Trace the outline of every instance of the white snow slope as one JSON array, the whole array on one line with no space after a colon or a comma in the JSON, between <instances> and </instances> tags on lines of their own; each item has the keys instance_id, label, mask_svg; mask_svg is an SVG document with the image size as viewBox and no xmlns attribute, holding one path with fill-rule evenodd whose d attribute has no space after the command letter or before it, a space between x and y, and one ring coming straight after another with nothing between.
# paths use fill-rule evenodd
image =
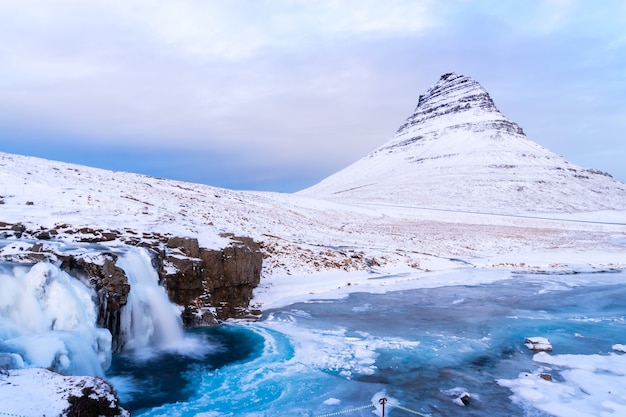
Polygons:
<instances>
[{"instance_id":1,"label":"white snow slope","mask_svg":"<svg viewBox=\"0 0 626 417\"><path fill-rule=\"evenodd\" d=\"M626 186L599 172L576 167L528 140L514 123L508 121L497 111L487 93L474 80L455 74L447 74L420 99L417 109L389 143L358 162L309 189L296 194L238 191L87 167L24 156L0 153L0 222L24 224L30 229L59 227L61 239L77 240L78 235L62 231L84 227L112 230L140 238L145 232L196 237L204 247L222 247L228 240L223 233L250 236L261 243L265 255L263 277L298 275L331 270L365 270L370 266L424 270L440 269L453 265L444 259L462 257L482 266L522 264L545 268L558 264L626 265Z\"/></svg>"}]
</instances>

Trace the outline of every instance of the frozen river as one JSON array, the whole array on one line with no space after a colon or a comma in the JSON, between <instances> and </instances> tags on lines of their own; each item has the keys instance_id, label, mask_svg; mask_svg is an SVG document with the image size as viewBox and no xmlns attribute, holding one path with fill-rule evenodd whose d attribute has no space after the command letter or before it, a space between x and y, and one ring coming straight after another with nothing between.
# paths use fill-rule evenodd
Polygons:
<instances>
[{"instance_id":1,"label":"frozen river","mask_svg":"<svg viewBox=\"0 0 626 417\"><path fill-rule=\"evenodd\" d=\"M170 304L144 249L115 248L132 286L121 326L128 350L112 356L110 332L97 327L94 291L50 263L24 264L0 263L0 350L1 366L52 368L66 374L102 375L113 383L126 407L136 415L222 417L304 416L311 417L383 415L379 400L386 397L386 415L475 416L626 416L626 272L610 270L564 274L512 274L504 270L473 268L467 264L449 272L394 275L367 273L356 284L317 275L270 285L264 295L293 300L295 296L316 297L310 294L327 285L352 293L337 299L337 293L299 303L266 303L276 307L265 311L260 321L254 323L230 322L215 328L183 332L177 308ZM527 337L549 338L554 350L548 353L535 353L523 345ZM58 250L71 251L91 248L58 245Z\"/></svg>"},{"instance_id":2,"label":"frozen river","mask_svg":"<svg viewBox=\"0 0 626 417\"><path fill-rule=\"evenodd\" d=\"M407 290L382 294L354 293L341 300L315 300L265 312L258 323L228 323L217 329L193 332L188 336L205 347L193 357L162 353L148 357L118 356L108 374L128 406L141 416L327 416L334 415L363 416L382 415L378 399L387 397L386 416L430 415L435 416L593 416L626 415L626 288L626 272L562 275L512 275L503 271L502 279L488 284ZM523 345L525 337L544 336L553 344L553 352L536 355ZM464 406L458 398L469 393L470 403ZM539 378L550 374L552 381Z\"/></svg>"}]
</instances>

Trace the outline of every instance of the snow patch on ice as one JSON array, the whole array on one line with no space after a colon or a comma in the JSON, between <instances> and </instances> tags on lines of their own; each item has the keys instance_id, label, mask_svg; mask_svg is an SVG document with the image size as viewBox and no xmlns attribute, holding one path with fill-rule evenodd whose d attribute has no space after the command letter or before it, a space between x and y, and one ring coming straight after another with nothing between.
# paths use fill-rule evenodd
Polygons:
<instances>
[{"instance_id":1,"label":"snow patch on ice","mask_svg":"<svg viewBox=\"0 0 626 417\"><path fill-rule=\"evenodd\" d=\"M328 398L327 400L323 401L323 404L328 405L337 405L341 404L341 400L334 398Z\"/></svg>"},{"instance_id":2,"label":"snow patch on ice","mask_svg":"<svg viewBox=\"0 0 626 417\"><path fill-rule=\"evenodd\" d=\"M614 344L612 347L613 350L615 351L622 352L626 353L626 345L622 344Z\"/></svg>"},{"instance_id":3,"label":"snow patch on ice","mask_svg":"<svg viewBox=\"0 0 626 417\"><path fill-rule=\"evenodd\" d=\"M539 409L558 417L590 417L621 416L626 415L626 386L623 381L626 376L626 355L613 354L605 355L551 355L541 351L532 358L541 365L537 371L520 373L517 379L509 380L501 379L497 381L501 386L508 387L513 393L512 399L524 405ZM543 379L539 375L546 372L558 373L559 379L550 381Z\"/></svg>"}]
</instances>

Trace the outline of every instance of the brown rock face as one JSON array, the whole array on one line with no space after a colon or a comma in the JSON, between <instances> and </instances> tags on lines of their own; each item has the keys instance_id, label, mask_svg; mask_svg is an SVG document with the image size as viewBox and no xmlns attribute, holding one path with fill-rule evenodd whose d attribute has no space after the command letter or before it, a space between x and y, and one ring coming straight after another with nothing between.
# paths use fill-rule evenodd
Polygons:
<instances>
[{"instance_id":1,"label":"brown rock face","mask_svg":"<svg viewBox=\"0 0 626 417\"><path fill-rule=\"evenodd\" d=\"M161 275L169 296L172 301L185 307L183 314L183 321L187 327L213 325L219 320L230 318L244 318L250 315L247 309L254 288L259 284L262 264L262 257L257 244L248 238L233 238L236 242L221 250L211 250L198 247L197 239L189 238L175 238L168 241L167 246L172 249L165 257Z\"/></svg>"},{"instance_id":2,"label":"brown rock face","mask_svg":"<svg viewBox=\"0 0 626 417\"><path fill-rule=\"evenodd\" d=\"M60 268L66 271L71 275L88 281L90 286L96 290L98 301L98 325L109 329L113 337L113 344L112 348L115 353L121 348L121 341L119 341L121 308L126 305L129 292L131 288L126 275L124 271L116 265L117 255L110 253L102 253L94 258L88 258L59 255L61 262Z\"/></svg>"},{"instance_id":3,"label":"brown rock face","mask_svg":"<svg viewBox=\"0 0 626 417\"><path fill-rule=\"evenodd\" d=\"M117 239L128 245L140 245L151 251L155 267L159 273L161 284L165 286L170 300L184 308L182 315L183 323L188 327L217 325L219 321L231 318L253 319L258 317L248 311L248 306L253 294L253 289L259 284L263 258L259 245L249 238L227 235L234 243L222 249L214 250L200 247L197 239L186 237L170 237L156 233L144 234L142 239L130 235L136 234L129 230L122 232L87 228L75 230L70 225L60 225L53 229L28 230L25 226L0 222L0 238L39 238L38 242L28 245L23 252L4 256L5 261L30 263L43 262L61 263L58 266L96 291L98 310L98 325L109 329L113 338L113 351L117 352L124 346L120 336L121 309L126 305L131 287L124 271L116 265L117 255L110 252L95 253L91 250L83 254L58 253L54 249L44 248L44 242L61 233L75 237L74 241L87 242L100 242Z\"/></svg>"},{"instance_id":4,"label":"brown rock face","mask_svg":"<svg viewBox=\"0 0 626 417\"><path fill-rule=\"evenodd\" d=\"M79 395L70 395L67 399L69 406L64 410L63 415L69 417L97 416L112 417L130 417L130 412L121 407L119 399L116 392L111 384L99 378L94 378L92 384L95 386L87 385L83 386Z\"/></svg>"},{"instance_id":5,"label":"brown rock face","mask_svg":"<svg viewBox=\"0 0 626 417\"><path fill-rule=\"evenodd\" d=\"M150 248L154 256L154 262L171 301L183 307L182 320L186 327L213 326L228 318L248 318L253 317L247 309L253 294L253 289L259 284L262 265L262 255L257 244L248 238L236 238L232 245L220 250L211 250L199 247L197 239L176 237L169 239L164 249L158 251ZM113 338L112 350L116 352L122 349L124 341L120 339L120 328L121 310L126 304L131 287L124 271L116 265L117 255L106 251L96 256L80 256L56 254L61 262L60 268L85 282L96 290L98 301L98 325L109 329Z\"/></svg>"}]
</instances>

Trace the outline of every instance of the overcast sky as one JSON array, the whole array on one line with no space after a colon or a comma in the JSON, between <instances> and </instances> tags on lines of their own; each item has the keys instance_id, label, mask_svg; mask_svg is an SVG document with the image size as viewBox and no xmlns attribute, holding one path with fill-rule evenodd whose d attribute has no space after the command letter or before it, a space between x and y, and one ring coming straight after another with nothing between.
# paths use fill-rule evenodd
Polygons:
<instances>
[{"instance_id":1,"label":"overcast sky","mask_svg":"<svg viewBox=\"0 0 626 417\"><path fill-rule=\"evenodd\" d=\"M23 154L230 188L289 191L305 188L353 162L387 141L414 109L419 95L437 82L441 74L453 71L471 76L486 88L503 114L520 125L529 138L577 164L606 171L626 182L626 1L440 0L306 0L0 0L0 151Z\"/></svg>"}]
</instances>

